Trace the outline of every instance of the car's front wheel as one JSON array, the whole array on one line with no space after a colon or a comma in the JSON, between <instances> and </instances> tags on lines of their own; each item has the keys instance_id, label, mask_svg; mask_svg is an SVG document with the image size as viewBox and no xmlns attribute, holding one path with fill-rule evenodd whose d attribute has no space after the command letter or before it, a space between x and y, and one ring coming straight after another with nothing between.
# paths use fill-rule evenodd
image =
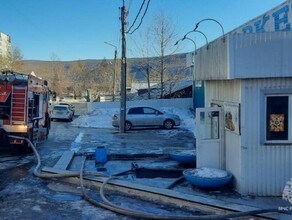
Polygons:
<instances>
[{"instance_id":1,"label":"car's front wheel","mask_svg":"<svg viewBox=\"0 0 292 220\"><path fill-rule=\"evenodd\" d=\"M132 126L131 122L127 121L125 123L125 130L130 130Z\"/></svg>"},{"instance_id":2,"label":"car's front wheel","mask_svg":"<svg viewBox=\"0 0 292 220\"><path fill-rule=\"evenodd\" d=\"M174 121L173 121L169 119L168 119L164 122L163 126L164 124L164 128L168 129L172 129L173 128L175 124Z\"/></svg>"}]
</instances>

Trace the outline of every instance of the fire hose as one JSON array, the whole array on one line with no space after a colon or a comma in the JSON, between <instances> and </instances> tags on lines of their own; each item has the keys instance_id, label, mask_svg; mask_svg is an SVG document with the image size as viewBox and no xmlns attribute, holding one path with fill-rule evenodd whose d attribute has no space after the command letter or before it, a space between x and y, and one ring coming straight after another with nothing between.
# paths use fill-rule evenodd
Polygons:
<instances>
[{"instance_id":1,"label":"fire hose","mask_svg":"<svg viewBox=\"0 0 292 220\"><path fill-rule=\"evenodd\" d=\"M41 162L41 158L32 142L28 138L10 135L7 137L18 139L25 140L31 147L37 159L37 164L33 172L34 175L40 178L55 178L80 177L80 184L83 196L83 198L92 204L98 207L104 208L117 213L133 217L148 219L159 219L186 220L209 219L227 219L253 215L275 212L279 212L279 209L264 209L233 213L229 214L215 215L206 215L190 216L168 215L161 215L143 212L141 211L129 209L119 206L111 202L105 197L104 192L105 186L114 178L118 178L115 176L110 176L105 174L101 172L84 172L84 167L86 159L83 161L80 172L63 173L59 174L54 174L44 173L40 172ZM103 202L99 202L95 200L88 196L84 187L83 180L84 175L89 176L94 176L107 177L100 188L100 192L99 192Z\"/></svg>"}]
</instances>

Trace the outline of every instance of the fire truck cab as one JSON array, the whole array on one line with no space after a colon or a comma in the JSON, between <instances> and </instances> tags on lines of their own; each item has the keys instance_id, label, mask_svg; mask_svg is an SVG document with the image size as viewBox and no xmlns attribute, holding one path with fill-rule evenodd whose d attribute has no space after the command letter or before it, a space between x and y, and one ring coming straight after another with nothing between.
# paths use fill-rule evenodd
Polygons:
<instances>
[{"instance_id":1,"label":"fire truck cab","mask_svg":"<svg viewBox=\"0 0 292 220\"><path fill-rule=\"evenodd\" d=\"M25 150L29 150L30 148L29 144L23 139L17 139L10 136L26 137L35 145L46 140L48 137L50 127L49 104L50 92L47 81L37 76L33 73L29 74L20 73L8 70L10 71L2 71L0 74L0 147L18 146Z\"/></svg>"}]
</instances>

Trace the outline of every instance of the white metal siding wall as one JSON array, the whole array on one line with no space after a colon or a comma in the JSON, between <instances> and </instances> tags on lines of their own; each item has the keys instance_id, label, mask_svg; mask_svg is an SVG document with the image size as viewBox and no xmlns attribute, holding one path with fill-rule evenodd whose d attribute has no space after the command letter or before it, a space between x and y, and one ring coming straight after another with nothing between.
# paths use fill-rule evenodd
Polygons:
<instances>
[{"instance_id":1,"label":"white metal siding wall","mask_svg":"<svg viewBox=\"0 0 292 220\"><path fill-rule=\"evenodd\" d=\"M206 81L205 92L206 92L205 99L206 106L210 106L210 104L212 100L216 100L241 103L240 102L240 94L241 96L240 89L240 80L216 80L212 81Z\"/></svg>"},{"instance_id":2,"label":"white metal siding wall","mask_svg":"<svg viewBox=\"0 0 292 220\"><path fill-rule=\"evenodd\" d=\"M286 90L292 89L292 78L277 78L272 79L260 79L246 80L242 81L242 112L241 116L242 140L242 188L241 193L246 194L262 196L278 196L282 195L283 189L286 183L292 176L292 145L263 145L261 142L261 133L265 130L260 126L265 126L262 124L264 115L263 97L263 91L266 90L275 90L273 91L288 89Z\"/></svg>"},{"instance_id":3,"label":"white metal siding wall","mask_svg":"<svg viewBox=\"0 0 292 220\"><path fill-rule=\"evenodd\" d=\"M292 66L291 60L292 50L291 52L292 44L292 32L290 31L286 32L282 31L282 32L261 33L249 34L237 34L229 36L230 70L230 78L234 78L237 79L242 78L246 79L251 78L284 77L291 76L291 72Z\"/></svg>"},{"instance_id":4,"label":"white metal siding wall","mask_svg":"<svg viewBox=\"0 0 292 220\"><path fill-rule=\"evenodd\" d=\"M216 40L201 48L196 51L197 52L195 56L195 73L194 71L195 80L199 80L226 79L228 78L229 71L228 52L228 45L229 43L228 36L224 36L224 38L219 38Z\"/></svg>"}]
</instances>

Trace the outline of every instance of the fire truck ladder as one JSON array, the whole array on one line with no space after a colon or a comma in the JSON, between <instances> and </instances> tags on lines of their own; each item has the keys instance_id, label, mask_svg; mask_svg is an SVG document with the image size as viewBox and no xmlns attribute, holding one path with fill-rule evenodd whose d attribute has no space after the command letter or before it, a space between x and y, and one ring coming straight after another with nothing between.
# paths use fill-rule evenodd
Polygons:
<instances>
[{"instance_id":1,"label":"fire truck ladder","mask_svg":"<svg viewBox=\"0 0 292 220\"><path fill-rule=\"evenodd\" d=\"M21 124L25 123L26 119L26 103L27 95L26 97L27 91L26 93L27 87L13 86L12 93L11 111L12 119L12 124Z\"/></svg>"}]
</instances>

